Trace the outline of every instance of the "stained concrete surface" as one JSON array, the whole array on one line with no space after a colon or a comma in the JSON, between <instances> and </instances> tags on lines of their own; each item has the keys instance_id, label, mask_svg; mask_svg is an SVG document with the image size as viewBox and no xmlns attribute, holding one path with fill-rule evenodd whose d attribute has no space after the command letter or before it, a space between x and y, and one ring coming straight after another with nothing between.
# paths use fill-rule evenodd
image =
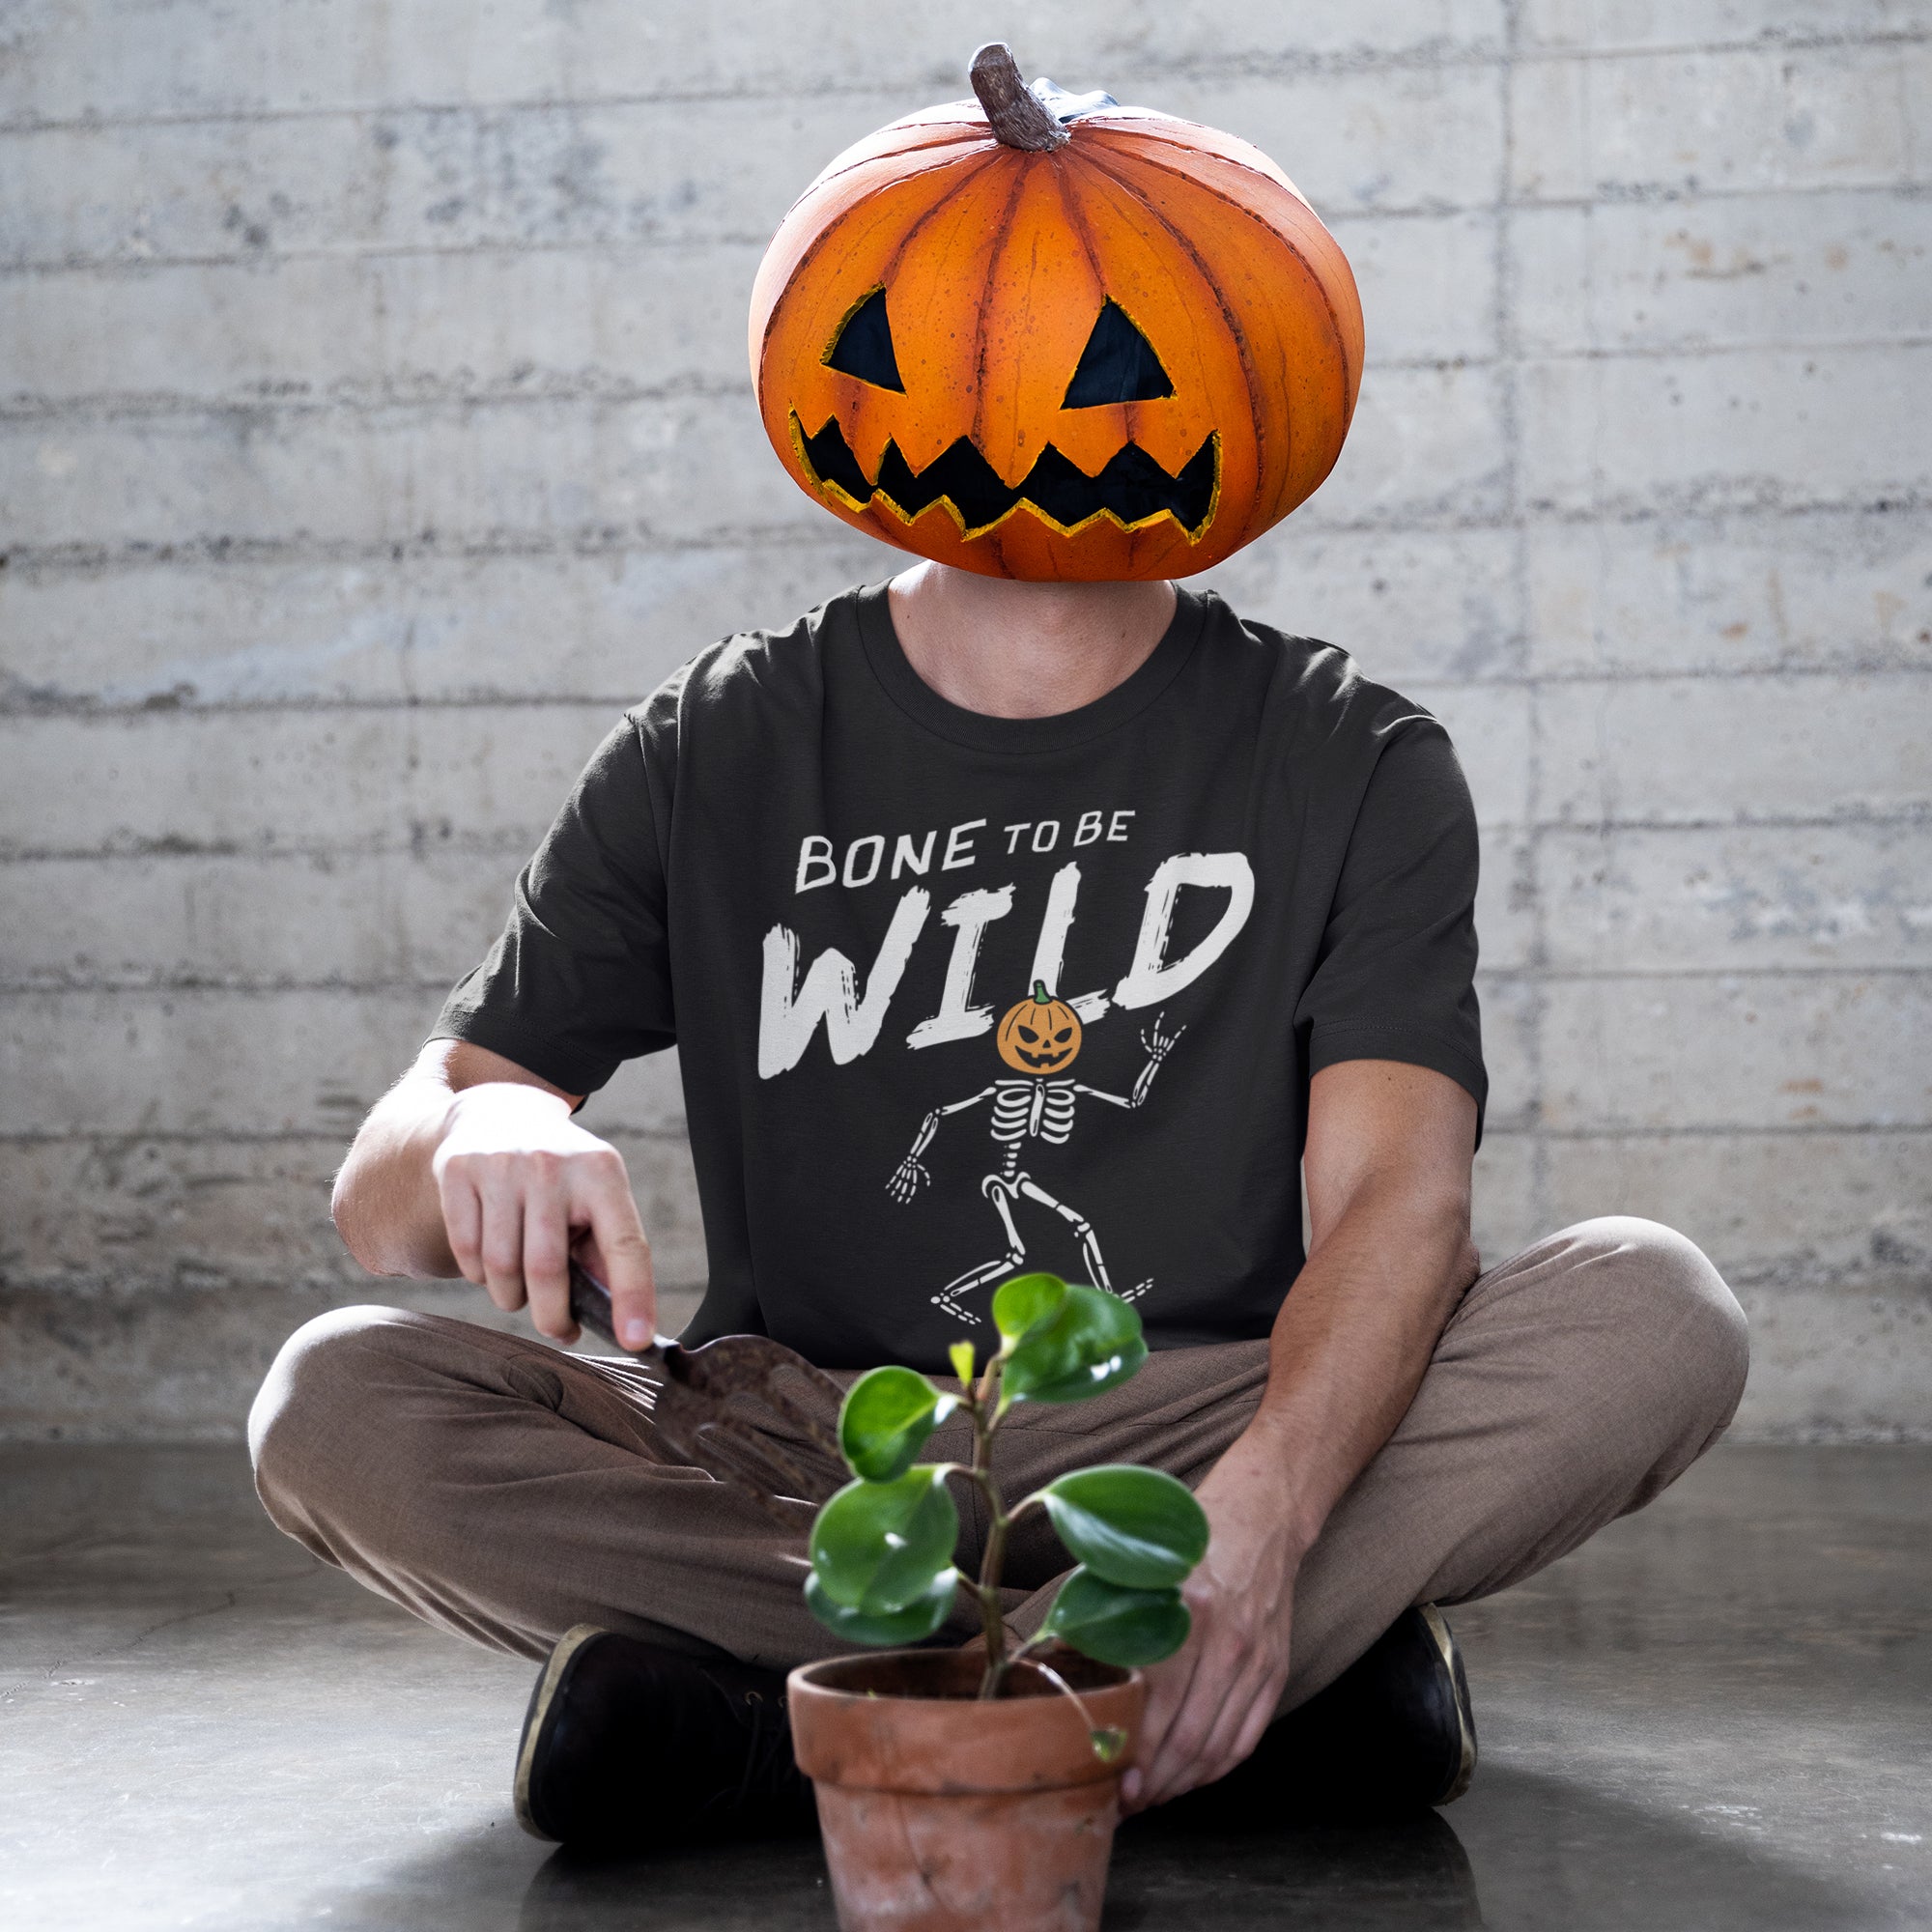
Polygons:
<instances>
[{"instance_id":1,"label":"stained concrete surface","mask_svg":"<svg viewBox=\"0 0 1932 1932\"><path fill-rule=\"evenodd\" d=\"M1932 1449L1721 1448L1658 1504L1506 1597L1458 1610L1484 1740L1475 1788L1448 1812L1370 1830L1302 1830L1236 1840L1131 1826L1121 1837L1107 1928L1293 1925L1304 1927L1693 1928L1925 1927L1932 1913ZM508 1807L509 1756L531 1669L440 1637L307 1558L261 1519L235 1450L44 1447L0 1451L0 1921L16 1928L420 1928L420 1932L595 1932L596 1927L830 1929L832 1917L815 1845L797 1843L617 1864L578 1861L524 1837Z\"/></svg>"}]
</instances>

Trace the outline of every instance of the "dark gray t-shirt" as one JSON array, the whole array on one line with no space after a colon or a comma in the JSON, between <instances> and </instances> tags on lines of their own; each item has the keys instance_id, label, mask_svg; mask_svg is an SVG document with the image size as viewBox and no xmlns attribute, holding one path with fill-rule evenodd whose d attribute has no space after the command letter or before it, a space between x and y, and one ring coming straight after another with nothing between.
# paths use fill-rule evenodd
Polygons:
<instances>
[{"instance_id":1,"label":"dark gray t-shirt","mask_svg":"<svg viewBox=\"0 0 1932 1932\"><path fill-rule=\"evenodd\" d=\"M895 1361L937 1371L962 1332L988 1343L990 1289L1010 1274L1039 1267L1133 1297L1153 1348L1264 1336L1304 1260L1298 1179L1311 1075L1342 1060L1390 1059L1435 1068L1485 1099L1474 972L1477 839L1466 785L1444 729L1423 709L1363 677L1342 650L1241 622L1217 596L1183 591L1168 635L1124 684L1072 714L1010 721L959 710L920 680L897 644L883 586L841 594L781 634L748 634L704 650L611 731L522 879L506 931L447 1002L436 1035L480 1043L574 1094L597 1090L623 1060L677 1043L709 1257L709 1287L690 1339L764 1331L833 1368Z\"/></svg>"}]
</instances>

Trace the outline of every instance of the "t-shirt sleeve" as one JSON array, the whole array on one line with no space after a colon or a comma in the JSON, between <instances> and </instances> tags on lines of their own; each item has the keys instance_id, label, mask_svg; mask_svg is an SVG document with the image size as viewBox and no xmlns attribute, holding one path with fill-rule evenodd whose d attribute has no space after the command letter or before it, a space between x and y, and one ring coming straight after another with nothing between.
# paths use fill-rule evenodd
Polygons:
<instances>
[{"instance_id":1,"label":"t-shirt sleeve","mask_svg":"<svg viewBox=\"0 0 1932 1932\"><path fill-rule=\"evenodd\" d=\"M1350 1059L1385 1059L1431 1067L1463 1085L1476 1100L1480 1124L1487 1094L1477 998L1472 981L1478 952L1473 913L1479 864L1475 816L1467 785L1447 734L1436 721L1413 710L1392 724L1356 814L1323 935L1318 964L1297 1008L1297 1028L1307 1042L1309 1074Z\"/></svg>"},{"instance_id":2,"label":"t-shirt sleeve","mask_svg":"<svg viewBox=\"0 0 1932 1932\"><path fill-rule=\"evenodd\" d=\"M464 1039L502 1055L569 1093L587 1094L603 1086L623 1061L673 1045L676 1032L667 938L665 875L643 730L629 717L604 740L518 884L509 921L486 958L449 995L431 1038Z\"/></svg>"}]
</instances>

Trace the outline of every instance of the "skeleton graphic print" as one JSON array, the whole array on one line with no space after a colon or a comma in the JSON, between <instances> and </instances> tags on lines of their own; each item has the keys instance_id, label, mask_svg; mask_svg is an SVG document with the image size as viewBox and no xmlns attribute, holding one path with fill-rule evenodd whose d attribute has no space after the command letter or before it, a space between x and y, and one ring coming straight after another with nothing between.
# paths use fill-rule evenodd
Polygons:
<instances>
[{"instance_id":1,"label":"skeleton graphic print","mask_svg":"<svg viewBox=\"0 0 1932 1932\"><path fill-rule=\"evenodd\" d=\"M982 1318L963 1305L963 1296L1024 1269L1029 1252L1023 1221L1033 1208L1043 1208L1064 1220L1077 1241L1092 1284L1131 1302L1152 1287L1151 1278L1123 1291L1114 1288L1094 1227L1082 1211L1037 1181L1026 1163L1070 1140L1081 1097L1135 1112L1147 1102L1156 1073L1186 1028L1163 1031L1161 1014L1140 1036L1148 1062L1126 1096L1092 1087L1058 1070L1070 1064L1082 1046L1083 1029L1076 1010L1050 995L1043 982L1036 980L1032 994L1009 1010L995 1036L1001 1057L1020 1077L996 1079L978 1093L927 1112L910 1150L887 1181L887 1191L900 1204L910 1204L931 1178L922 1159L944 1119L990 1104L988 1134L1000 1165L980 1180L980 1190L997 1213L1006 1242L1001 1253L965 1270L928 1299L947 1316L977 1324Z\"/></svg>"}]
</instances>

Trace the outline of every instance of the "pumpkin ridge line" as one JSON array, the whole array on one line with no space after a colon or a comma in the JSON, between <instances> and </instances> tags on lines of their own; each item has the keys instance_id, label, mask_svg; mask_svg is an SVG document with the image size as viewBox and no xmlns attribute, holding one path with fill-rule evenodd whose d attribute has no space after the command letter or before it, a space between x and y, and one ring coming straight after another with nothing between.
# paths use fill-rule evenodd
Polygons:
<instances>
[{"instance_id":1,"label":"pumpkin ridge line","mask_svg":"<svg viewBox=\"0 0 1932 1932\"><path fill-rule=\"evenodd\" d=\"M1117 163L1140 164L1170 179L1192 187L1212 200L1261 225L1293 247L1306 261L1299 236L1289 237L1261 218L1254 209L1223 187L1204 180L1154 152L1126 152L1110 148L1105 151ZM1341 252L1330 231L1297 190L1284 187L1281 182L1258 170L1248 169L1247 174L1287 197L1292 213L1314 221L1320 233ZM1215 161L1227 161L1227 157L1214 156Z\"/></svg>"},{"instance_id":2,"label":"pumpkin ridge line","mask_svg":"<svg viewBox=\"0 0 1932 1932\"><path fill-rule=\"evenodd\" d=\"M886 286L884 277L901 266L905 251L923 229L974 183L995 157L995 154L962 156L907 177L916 181L946 166L959 166L960 177L947 185L936 201L920 213L885 264L880 287ZM760 365L769 347L771 333L786 296L804 273L832 245L838 224L827 224L798 260L768 315L760 346Z\"/></svg>"},{"instance_id":3,"label":"pumpkin ridge line","mask_svg":"<svg viewBox=\"0 0 1932 1932\"><path fill-rule=\"evenodd\" d=\"M1069 192L1069 183L1065 173L1056 170L1056 189L1061 206L1069 225L1076 233L1094 278L1101 289L1104 306L1106 300L1113 299L1086 213L1077 195Z\"/></svg>"},{"instance_id":4,"label":"pumpkin ridge line","mask_svg":"<svg viewBox=\"0 0 1932 1932\"><path fill-rule=\"evenodd\" d=\"M1322 302L1343 366L1343 435L1351 424L1354 403L1350 394L1351 373L1357 393L1362 372L1350 370L1347 336L1325 285L1300 244L1299 238L1285 237L1236 197L1152 153L1116 156L1119 160L1139 161L1168 178L1194 187L1237 214L1281 239L1301 261ZM1266 182L1270 187L1281 190L1283 185L1273 177L1227 156L1214 155L1212 158L1242 169L1255 179ZM1333 237L1298 190L1288 189L1289 200L1306 213L1332 244ZM1113 170L1107 168L1095 158L1095 166L1114 180L1121 179ZM1339 243L1335 243L1338 256L1341 252Z\"/></svg>"},{"instance_id":5,"label":"pumpkin ridge line","mask_svg":"<svg viewBox=\"0 0 1932 1932\"><path fill-rule=\"evenodd\" d=\"M1223 130L1151 109L1145 121L1123 117L1110 121L1103 109L1082 122L1097 133L1138 137L1148 143L1191 152L1208 160L1236 168L1279 189L1285 185L1297 199L1306 200L1264 153L1260 158L1268 165L1260 167L1236 155L1184 141L1166 131L1169 127L1220 135ZM1106 142L1109 152L1123 153L1117 142Z\"/></svg>"},{"instance_id":6,"label":"pumpkin ridge line","mask_svg":"<svg viewBox=\"0 0 1932 1932\"><path fill-rule=\"evenodd\" d=\"M974 368L976 379L971 439L976 448L980 447L985 428L984 415L987 394L987 303L983 295L977 311ZM987 290L996 282L998 268L1010 237L1015 211L1028 186L1031 170L1023 164L1012 169L1014 179L988 252Z\"/></svg>"},{"instance_id":7,"label":"pumpkin ridge line","mask_svg":"<svg viewBox=\"0 0 1932 1932\"><path fill-rule=\"evenodd\" d=\"M869 155L844 167L829 167L797 197L781 222L779 232L806 203L866 166L882 161L897 161L904 156L929 156L933 157L910 165L889 185L895 186L918 181L949 167L960 165L977 158L983 142L933 142L910 148ZM800 268L814 254L824 238L824 230L799 261Z\"/></svg>"},{"instance_id":8,"label":"pumpkin ridge line","mask_svg":"<svg viewBox=\"0 0 1932 1932\"><path fill-rule=\"evenodd\" d=\"M1193 242L1162 213L1135 184L1095 156L1093 162L1095 171L1113 183L1145 210L1149 217L1166 232L1186 256L1208 288L1238 353L1258 455L1265 445L1265 427L1262 419L1257 384L1260 376L1243 332L1230 309L1218 282ZM1293 402L1284 394L1283 412L1288 431L1288 450L1293 460ZM1245 544L1254 532L1254 521L1262 506L1257 502L1242 529L1239 544ZM1215 508L1218 504L1221 466L1217 457Z\"/></svg>"},{"instance_id":9,"label":"pumpkin ridge line","mask_svg":"<svg viewBox=\"0 0 1932 1932\"><path fill-rule=\"evenodd\" d=\"M1090 157L1095 168L1118 180L1118 168L1122 164L1141 164L1172 180L1181 183L1264 227L1269 226L1255 211L1223 187L1203 180L1154 152L1129 152L1109 146L1101 150L1115 165L1109 167L1098 153ZM1277 192L1287 195L1293 209L1314 221L1323 237L1333 243L1334 239L1312 207L1299 193L1273 177L1251 168L1245 172ZM1290 243L1297 254L1304 254L1297 238L1284 237L1278 228L1267 231ZM1235 166L1242 165L1220 156L1211 158Z\"/></svg>"},{"instance_id":10,"label":"pumpkin ridge line","mask_svg":"<svg viewBox=\"0 0 1932 1932\"><path fill-rule=\"evenodd\" d=\"M1066 195L1063 182L1062 200L1068 215L1069 225L1076 228L1092 267L1103 292L1103 308L1106 302L1112 302L1142 334L1151 348L1151 340L1138 319L1119 299L1107 287L1107 278L1095 254L1095 245L1092 240L1092 233L1085 209L1076 198L1070 198ZM1095 166L1094 172L1123 192L1127 191L1125 184L1122 183L1114 172L1103 167ZM1208 279L1205 269L1197 257L1190 254L1190 259L1203 275L1204 279ZM1158 222L1159 216L1150 208L1147 212ZM1218 506L1218 484L1219 478L1217 469L1216 506ZM1161 223L1169 232L1173 232L1169 224ZM1211 522L1213 511L1211 507L1208 521ZM1141 206L1148 206L1143 199ZM1122 403L1122 408L1130 406ZM1198 345L1198 334L1195 338Z\"/></svg>"},{"instance_id":11,"label":"pumpkin ridge line","mask_svg":"<svg viewBox=\"0 0 1932 1932\"><path fill-rule=\"evenodd\" d=\"M947 187L940 197L917 216L900 239L884 266L883 273L888 280L902 268L908 251L929 224L938 218L956 199L983 178L998 158L997 147L993 152L977 157L979 163Z\"/></svg>"},{"instance_id":12,"label":"pumpkin ridge line","mask_svg":"<svg viewBox=\"0 0 1932 1932\"><path fill-rule=\"evenodd\" d=\"M797 198L794 207L817 191L860 168L876 161L893 160L949 147L976 149L985 145L985 138L972 122L962 121L950 124L932 124L935 139L912 141L901 147L885 147L840 165L844 156L836 156ZM923 170L915 169L900 179L911 179Z\"/></svg>"}]
</instances>

